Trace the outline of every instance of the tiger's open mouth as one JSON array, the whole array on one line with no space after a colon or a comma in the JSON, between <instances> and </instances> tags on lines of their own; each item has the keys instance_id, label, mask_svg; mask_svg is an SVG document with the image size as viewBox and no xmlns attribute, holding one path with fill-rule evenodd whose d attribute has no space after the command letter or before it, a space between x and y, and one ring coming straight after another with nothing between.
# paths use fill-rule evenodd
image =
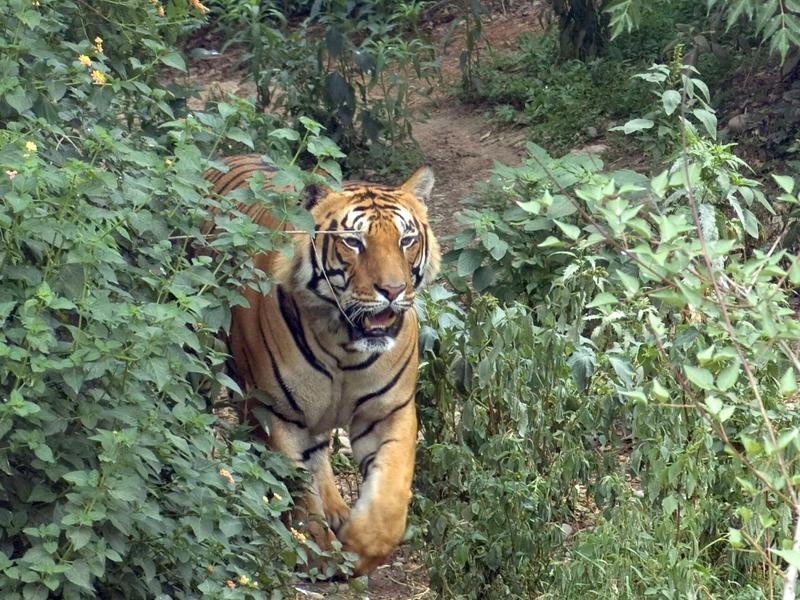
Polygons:
<instances>
[{"instance_id":1,"label":"tiger's open mouth","mask_svg":"<svg viewBox=\"0 0 800 600\"><path fill-rule=\"evenodd\" d=\"M390 307L368 316L363 319L361 326L363 333L367 336L379 336L386 335L398 319L398 314L394 312Z\"/></svg>"}]
</instances>

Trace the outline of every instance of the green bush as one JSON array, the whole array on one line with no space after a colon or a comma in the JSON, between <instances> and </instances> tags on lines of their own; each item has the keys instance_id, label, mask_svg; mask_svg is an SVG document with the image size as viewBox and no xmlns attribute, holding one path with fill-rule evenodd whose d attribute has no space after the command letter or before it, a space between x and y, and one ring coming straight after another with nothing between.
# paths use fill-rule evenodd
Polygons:
<instances>
[{"instance_id":1,"label":"green bush","mask_svg":"<svg viewBox=\"0 0 800 600\"><path fill-rule=\"evenodd\" d=\"M419 162L420 158L411 135L412 122L421 114L410 102L412 87L427 86L436 73L433 46L417 32L419 13L412 5L396 6L392 3L342 2L315 3L306 11L301 10L304 19L290 23L283 3L236 1L216 2L220 29L228 36L224 47L235 46L242 50L239 64L256 86L258 107L296 119L301 116L311 117L323 125L334 140L349 155L348 167L359 173L370 167L384 176L393 175Z\"/></svg>"},{"instance_id":2,"label":"green bush","mask_svg":"<svg viewBox=\"0 0 800 600\"><path fill-rule=\"evenodd\" d=\"M183 60L170 41L199 21L200 12L190 3L169 4L162 18L158 6L139 2L56 3L15 0L0 6L0 257L0 395L0 594L3 598L92 597L261 597L266 589L278 598L300 568L313 578L319 571L314 544L297 540L283 520L303 479L293 466L257 444L236 439L243 433L218 421L197 388L208 381L236 388L221 370L226 356L214 343L217 332L228 325L230 304L240 302L239 286L256 282L248 250L274 247L282 241L225 209L218 218L219 236L208 243L226 251L218 260L188 256L190 244L204 244L197 227L207 215L207 185L201 175L213 154L253 148L254 132L265 125L251 104L218 102L212 112L187 112L180 89L167 90L158 84L159 65L183 69ZM287 180L296 183L300 174L290 157L311 146L323 161L341 154L308 120L306 138L290 130L277 130L263 141ZM292 197L251 192L242 196L267 202L297 226L308 227L307 214L292 207Z\"/></svg>"},{"instance_id":3,"label":"green bush","mask_svg":"<svg viewBox=\"0 0 800 600\"><path fill-rule=\"evenodd\" d=\"M716 141L716 118L692 69L679 69L670 89L680 92L677 106L663 86L670 68L657 66L650 82L657 93L660 127L671 128L678 150L654 176L602 172L590 158L569 156L555 161L535 146L522 167L498 169L493 192L510 206L505 212L465 213L471 228L456 243L456 264L477 286L527 300L528 306L501 304L490 297L463 296L464 309L438 294L428 298L423 339L425 358L419 401L425 439L420 455L418 512L430 554L431 585L446 597L479 598L499 594L508 597L686 597L765 598L791 591L800 561L797 544L800 419L795 408L800 334L788 287L800 283L800 261L774 244L756 249L748 221L757 217L744 211L748 198L780 213L800 203L793 179L775 175L780 194L769 201L741 172L747 167ZM651 130L640 117L622 127L632 133ZM484 279L477 268L493 268L495 280Z\"/></svg>"}]
</instances>

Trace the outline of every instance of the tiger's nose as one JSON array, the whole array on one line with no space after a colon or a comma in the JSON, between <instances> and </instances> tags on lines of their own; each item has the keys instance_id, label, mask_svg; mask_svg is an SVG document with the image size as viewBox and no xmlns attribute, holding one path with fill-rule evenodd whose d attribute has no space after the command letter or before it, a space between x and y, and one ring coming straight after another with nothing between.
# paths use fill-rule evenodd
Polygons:
<instances>
[{"instance_id":1,"label":"tiger's nose","mask_svg":"<svg viewBox=\"0 0 800 600\"><path fill-rule=\"evenodd\" d=\"M375 289L382 295L390 301L395 300L407 287L405 283L401 284L382 284L381 286L374 284Z\"/></svg>"}]
</instances>

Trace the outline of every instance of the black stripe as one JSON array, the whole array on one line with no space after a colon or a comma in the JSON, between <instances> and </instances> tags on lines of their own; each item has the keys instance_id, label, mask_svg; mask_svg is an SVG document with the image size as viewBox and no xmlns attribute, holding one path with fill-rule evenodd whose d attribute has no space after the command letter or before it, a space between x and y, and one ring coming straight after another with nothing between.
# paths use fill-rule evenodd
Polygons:
<instances>
[{"instance_id":1,"label":"black stripe","mask_svg":"<svg viewBox=\"0 0 800 600\"><path fill-rule=\"evenodd\" d=\"M321 342L314 331L312 329L312 334L317 344L323 352L336 362L338 367L339 362L338 358L325 347Z\"/></svg>"},{"instance_id":2,"label":"black stripe","mask_svg":"<svg viewBox=\"0 0 800 600\"><path fill-rule=\"evenodd\" d=\"M329 446L330 440L326 439L319 443L304 450L301 455L303 462L305 462L309 460L313 454Z\"/></svg>"},{"instance_id":3,"label":"black stripe","mask_svg":"<svg viewBox=\"0 0 800 600\"><path fill-rule=\"evenodd\" d=\"M306 428L304 423L300 421L287 417L281 413L271 406L267 405L262 405L266 410L272 414L277 418L282 421L292 424L299 428L304 429Z\"/></svg>"},{"instance_id":4,"label":"black stripe","mask_svg":"<svg viewBox=\"0 0 800 600\"><path fill-rule=\"evenodd\" d=\"M278 285L277 294L279 307L285 323L291 334L297 347L309 365L332 381L332 375L319 361L310 348L297 312L297 306L293 299L289 299L284 292L282 287ZM291 300L292 307L288 306Z\"/></svg>"},{"instance_id":5,"label":"black stripe","mask_svg":"<svg viewBox=\"0 0 800 600\"><path fill-rule=\"evenodd\" d=\"M369 467L371 466L375 459L377 455L377 451L373 451L366 456L359 464L359 470L361 474L363 479L366 479Z\"/></svg>"},{"instance_id":6,"label":"black stripe","mask_svg":"<svg viewBox=\"0 0 800 600\"><path fill-rule=\"evenodd\" d=\"M231 179L223 183L216 191L220 195L224 196L230 191L240 187L251 178L256 171L271 171L267 167L249 166L238 172L233 170L228 172L226 175L231 175Z\"/></svg>"},{"instance_id":7,"label":"black stripe","mask_svg":"<svg viewBox=\"0 0 800 600\"><path fill-rule=\"evenodd\" d=\"M395 386L402 375L405 371L415 351L415 350L412 344L412 350L400 369L388 383L378 390L365 395L358 399L355 405L355 409L357 409L366 402L387 392Z\"/></svg>"},{"instance_id":8,"label":"black stripe","mask_svg":"<svg viewBox=\"0 0 800 600\"><path fill-rule=\"evenodd\" d=\"M268 346L265 343L265 347L269 356L273 373L282 391L293 410L300 413L302 415L304 414L295 400L291 392L286 385L280 373L273 355Z\"/></svg>"},{"instance_id":9,"label":"black stripe","mask_svg":"<svg viewBox=\"0 0 800 600\"><path fill-rule=\"evenodd\" d=\"M386 440L382 442L378 448L374 451L368 454L360 461L359 466L359 470L362 476L363 481L367 479L369 469L377 457L377 455L383 446L391 442L396 442L397 440L393 438Z\"/></svg>"},{"instance_id":10,"label":"black stripe","mask_svg":"<svg viewBox=\"0 0 800 600\"><path fill-rule=\"evenodd\" d=\"M358 441L373 431L376 426L407 406L414 399L415 395L413 393L407 401L396 407L384 416L372 422L360 433L350 439L351 447Z\"/></svg>"},{"instance_id":11,"label":"black stripe","mask_svg":"<svg viewBox=\"0 0 800 600\"><path fill-rule=\"evenodd\" d=\"M259 317L258 321L259 327L264 344L264 346L268 354L273 372L274 375L286 399L292 408L294 410L304 416L304 414L295 400L291 392L286 385L281 375L275 360L274 356L271 351L268 344L266 332L264 331L261 319Z\"/></svg>"},{"instance_id":12,"label":"black stripe","mask_svg":"<svg viewBox=\"0 0 800 600\"><path fill-rule=\"evenodd\" d=\"M341 369L346 371L355 370L359 370L364 369L372 365L381 355L381 353L375 352L368 358L362 362L356 364L343 366Z\"/></svg>"},{"instance_id":13,"label":"black stripe","mask_svg":"<svg viewBox=\"0 0 800 600\"><path fill-rule=\"evenodd\" d=\"M414 287L418 288L423 280L424 274L422 268L425 264L427 256L428 242L428 232L426 228L420 228L421 234L421 246L418 257L420 261L411 269L414 276Z\"/></svg>"},{"instance_id":14,"label":"black stripe","mask_svg":"<svg viewBox=\"0 0 800 600\"><path fill-rule=\"evenodd\" d=\"M318 259L314 250L313 244L310 240L308 248L310 262L311 262L313 274L306 287L319 298L334 306L338 306L335 300L323 295L318 289L318 285L323 278L323 277L320 273Z\"/></svg>"}]
</instances>

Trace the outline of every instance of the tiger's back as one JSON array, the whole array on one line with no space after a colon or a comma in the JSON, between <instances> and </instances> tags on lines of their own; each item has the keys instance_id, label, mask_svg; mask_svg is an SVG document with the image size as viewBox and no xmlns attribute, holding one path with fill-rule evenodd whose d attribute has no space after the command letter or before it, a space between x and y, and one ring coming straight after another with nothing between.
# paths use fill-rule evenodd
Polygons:
<instances>
[{"instance_id":1,"label":"tiger's back","mask_svg":"<svg viewBox=\"0 0 800 600\"><path fill-rule=\"evenodd\" d=\"M312 189L302 201L314 218L318 236L294 235L294 255L267 253L253 257L256 265L274 278L272 290L267 296L250 289L243 290L249 307L233 307L229 341L237 372L248 390L260 389L271 399L266 405L251 397L246 401L250 411L261 405L270 415L269 444L307 468L314 477L305 505L310 512L322 515L347 549L358 553L357 573L368 572L385 559L403 534L413 468L416 427L414 400L418 364L417 347L418 325L413 306L414 293L434 278L439 266L439 247L428 225L425 204L434 182L430 170L423 166L403 186L395 187L357 182L344 183L342 190ZM359 499L351 510L338 494L329 461L330 432L333 427L348 427L353 452L365 481ZM247 183L252 173L261 172L270 181L272 172L254 154L226 160L229 171L207 173L215 192L223 195ZM256 222L271 229L279 225L266 208L249 206L241 208ZM312 526L312 533L323 546L330 541L330 532Z\"/></svg>"}]
</instances>

